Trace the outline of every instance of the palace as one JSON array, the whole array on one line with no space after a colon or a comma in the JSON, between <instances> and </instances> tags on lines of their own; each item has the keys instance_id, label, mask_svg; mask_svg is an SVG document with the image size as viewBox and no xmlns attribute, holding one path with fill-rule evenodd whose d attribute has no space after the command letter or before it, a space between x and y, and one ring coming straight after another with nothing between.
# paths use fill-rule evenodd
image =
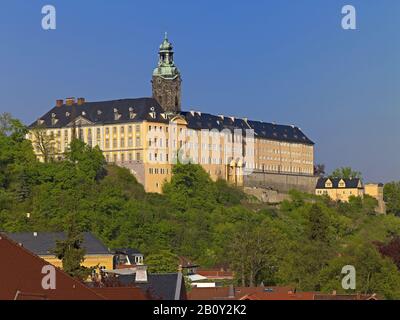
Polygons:
<instances>
[{"instance_id":1,"label":"palace","mask_svg":"<svg viewBox=\"0 0 400 320\"><path fill-rule=\"evenodd\" d=\"M180 72L175 64L173 47L166 35L159 49L159 60L152 76L152 97L95 102L88 102L84 98L57 100L54 107L31 125L28 137L32 142L37 156L42 161L49 158L61 159L68 148L73 137L80 139L92 147L97 146L101 149L107 161L128 168L144 186L147 192L162 192L162 184L171 178L172 167L176 161L198 163L208 172L213 180L224 179L238 186L251 185L253 174L258 178L256 184L266 186L267 176L287 181L294 181L294 186L299 181L310 180L306 184L315 187L314 166L314 144L298 127L291 125L281 125L222 115L214 115L197 111L181 111L181 87L182 81ZM40 132L46 136L52 148L43 148ZM300 182L300 188L305 186Z\"/></svg>"}]
</instances>

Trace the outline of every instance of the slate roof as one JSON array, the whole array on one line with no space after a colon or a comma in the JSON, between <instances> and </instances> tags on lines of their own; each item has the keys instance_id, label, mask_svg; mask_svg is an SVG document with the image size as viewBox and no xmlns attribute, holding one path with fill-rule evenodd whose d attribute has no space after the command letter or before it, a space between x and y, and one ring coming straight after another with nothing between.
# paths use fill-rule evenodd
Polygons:
<instances>
[{"instance_id":1,"label":"slate roof","mask_svg":"<svg viewBox=\"0 0 400 320\"><path fill-rule=\"evenodd\" d=\"M105 125L119 123L140 122L144 121L165 123L169 122L168 118L163 117L163 109L154 98L138 98L136 99L125 99L95 102L85 102L79 106L78 104L68 105L64 104L59 107L55 106L48 112L39 119L43 121L43 126L56 129L65 127L78 117L82 117L95 124L100 124ZM188 123L188 127L195 130L206 129L217 129L220 131L227 129L231 130L236 129L246 130L247 129L254 129L256 137L281 141L293 142L311 145L315 144L297 127L257 121L253 121L240 118L214 115L206 113L191 111L183 111L179 114L184 117ZM30 125L31 129L39 123L36 121ZM135 113L135 117L131 119L131 113ZM115 116L116 113L120 115L117 120ZM154 118L149 114L155 112ZM58 122L52 122L53 117Z\"/></svg>"},{"instance_id":2,"label":"slate roof","mask_svg":"<svg viewBox=\"0 0 400 320\"><path fill-rule=\"evenodd\" d=\"M67 235L63 232L57 232L53 233L47 232L38 232L36 236L32 233L5 233L9 238L18 243L22 243L23 247L37 255L51 255L56 246L56 240L65 240ZM92 234L86 231L83 235L83 246L86 250L86 254L111 254L101 241Z\"/></svg>"},{"instance_id":3,"label":"slate roof","mask_svg":"<svg viewBox=\"0 0 400 320\"><path fill-rule=\"evenodd\" d=\"M148 283L135 283L135 275L120 275L118 278L121 284L135 286L141 288L143 291L152 293L153 299L168 300L186 300L186 292L183 278L181 273L168 273L164 274L148 274Z\"/></svg>"},{"instance_id":4,"label":"slate roof","mask_svg":"<svg viewBox=\"0 0 400 320\"><path fill-rule=\"evenodd\" d=\"M339 188L339 184L340 180L343 180L340 178L319 178L317 182L316 189L327 189L325 186L325 184L328 179L331 180L333 189L338 188ZM358 188L358 183L359 185L360 179L358 178L353 178L351 179L343 179L345 183L346 187L344 188L350 188L355 189L353 188Z\"/></svg>"}]
</instances>

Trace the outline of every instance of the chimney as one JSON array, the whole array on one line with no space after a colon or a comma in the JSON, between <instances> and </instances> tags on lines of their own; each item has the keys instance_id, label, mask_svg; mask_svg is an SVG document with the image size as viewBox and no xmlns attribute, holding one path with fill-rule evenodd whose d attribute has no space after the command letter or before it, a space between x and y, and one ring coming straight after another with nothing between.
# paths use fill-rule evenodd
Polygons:
<instances>
[{"instance_id":1,"label":"chimney","mask_svg":"<svg viewBox=\"0 0 400 320\"><path fill-rule=\"evenodd\" d=\"M83 105L85 102L85 98L81 98L83 97L79 98L78 97L77 104L79 105Z\"/></svg>"},{"instance_id":2,"label":"chimney","mask_svg":"<svg viewBox=\"0 0 400 320\"><path fill-rule=\"evenodd\" d=\"M135 282L140 283L146 283L148 282L147 271L147 266L143 265L137 265L136 267Z\"/></svg>"},{"instance_id":3,"label":"chimney","mask_svg":"<svg viewBox=\"0 0 400 320\"><path fill-rule=\"evenodd\" d=\"M60 99L56 100L56 106L58 107L60 107L64 104L64 100L63 99Z\"/></svg>"},{"instance_id":4,"label":"chimney","mask_svg":"<svg viewBox=\"0 0 400 320\"><path fill-rule=\"evenodd\" d=\"M228 298L234 298L235 296L234 286L232 285L230 285L229 288L228 294Z\"/></svg>"},{"instance_id":5,"label":"chimney","mask_svg":"<svg viewBox=\"0 0 400 320\"><path fill-rule=\"evenodd\" d=\"M69 97L71 98L66 98L66 105L70 106L74 104L75 102L75 98L73 97Z\"/></svg>"}]
</instances>

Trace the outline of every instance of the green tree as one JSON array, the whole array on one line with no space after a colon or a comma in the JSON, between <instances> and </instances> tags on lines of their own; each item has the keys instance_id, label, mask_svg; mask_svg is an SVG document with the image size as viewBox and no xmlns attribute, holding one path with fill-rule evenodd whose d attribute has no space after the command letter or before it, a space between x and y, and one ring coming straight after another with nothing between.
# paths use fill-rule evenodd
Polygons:
<instances>
[{"instance_id":1,"label":"green tree","mask_svg":"<svg viewBox=\"0 0 400 320\"><path fill-rule=\"evenodd\" d=\"M185 164L177 163L173 168L173 175L171 181L164 184L163 189L165 195L176 209L182 212L190 208L196 208L208 210L214 209L217 203L216 198L216 187L210 177L200 165L194 164Z\"/></svg>"},{"instance_id":2,"label":"green tree","mask_svg":"<svg viewBox=\"0 0 400 320\"><path fill-rule=\"evenodd\" d=\"M387 212L388 214L392 214L398 216L400 216L400 182L391 182L384 185L384 200L386 203Z\"/></svg>"},{"instance_id":3,"label":"green tree","mask_svg":"<svg viewBox=\"0 0 400 320\"><path fill-rule=\"evenodd\" d=\"M309 210L308 231L308 239L312 241L319 241L325 243L329 242L329 218L325 212L321 208L319 204L313 204Z\"/></svg>"},{"instance_id":4,"label":"green tree","mask_svg":"<svg viewBox=\"0 0 400 320\"><path fill-rule=\"evenodd\" d=\"M47 134L46 128L41 125L39 125L32 129L33 140L33 144L35 148L43 157L44 162L47 163L51 160L55 153L55 140L53 135Z\"/></svg>"},{"instance_id":5,"label":"green tree","mask_svg":"<svg viewBox=\"0 0 400 320\"><path fill-rule=\"evenodd\" d=\"M362 178L361 172L357 171L355 171L350 167L342 167L334 170L330 175L331 178L341 178L345 179L356 178Z\"/></svg>"},{"instance_id":6,"label":"green tree","mask_svg":"<svg viewBox=\"0 0 400 320\"><path fill-rule=\"evenodd\" d=\"M148 268L149 273L172 273L178 271L179 263L179 259L175 254L168 250L161 250L161 251L153 253L147 256L145 260L145 264L149 267Z\"/></svg>"},{"instance_id":7,"label":"green tree","mask_svg":"<svg viewBox=\"0 0 400 320\"><path fill-rule=\"evenodd\" d=\"M91 273L92 273L94 268L87 268L81 265L84 261L85 253L85 248L82 246L83 242L83 236L81 232L79 232L77 227L73 219L69 219L68 223L67 238L64 240L56 240L56 247L54 252L58 259L62 260L63 270L70 275L81 280L86 280Z\"/></svg>"}]
</instances>

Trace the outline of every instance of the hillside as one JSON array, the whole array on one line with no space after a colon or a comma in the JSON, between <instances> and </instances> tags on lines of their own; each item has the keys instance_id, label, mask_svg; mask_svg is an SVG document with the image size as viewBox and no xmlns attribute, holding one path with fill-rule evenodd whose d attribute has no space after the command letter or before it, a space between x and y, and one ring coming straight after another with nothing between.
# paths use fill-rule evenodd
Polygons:
<instances>
[{"instance_id":1,"label":"hillside","mask_svg":"<svg viewBox=\"0 0 400 320\"><path fill-rule=\"evenodd\" d=\"M78 140L73 141L71 149L63 161L42 163L36 161L30 141L25 140L25 128L14 119L6 129L0 130L0 230L11 232L34 231L63 231L68 221L74 220L80 231L91 231L101 238L109 247L138 247L151 261L159 261L163 270L174 270L178 256L184 256L208 267L227 265L236 272L237 282L242 285L254 285L262 282L266 285L292 285L300 290L329 292L333 290L341 291L342 267L349 264L357 268L357 292L377 293L387 298L400 299L400 274L396 265L396 254L386 248L396 248L397 238L400 234L400 219L394 215L377 215L374 211L377 202L371 198L352 198L349 203L334 203L323 197L291 192L291 199L283 202L278 208L255 202L239 190L228 185L223 181L213 182L199 165L175 165L172 182L164 184L164 195L145 193L143 188L127 170L114 166L107 166L100 150L90 148Z\"/></svg>"}]
</instances>

